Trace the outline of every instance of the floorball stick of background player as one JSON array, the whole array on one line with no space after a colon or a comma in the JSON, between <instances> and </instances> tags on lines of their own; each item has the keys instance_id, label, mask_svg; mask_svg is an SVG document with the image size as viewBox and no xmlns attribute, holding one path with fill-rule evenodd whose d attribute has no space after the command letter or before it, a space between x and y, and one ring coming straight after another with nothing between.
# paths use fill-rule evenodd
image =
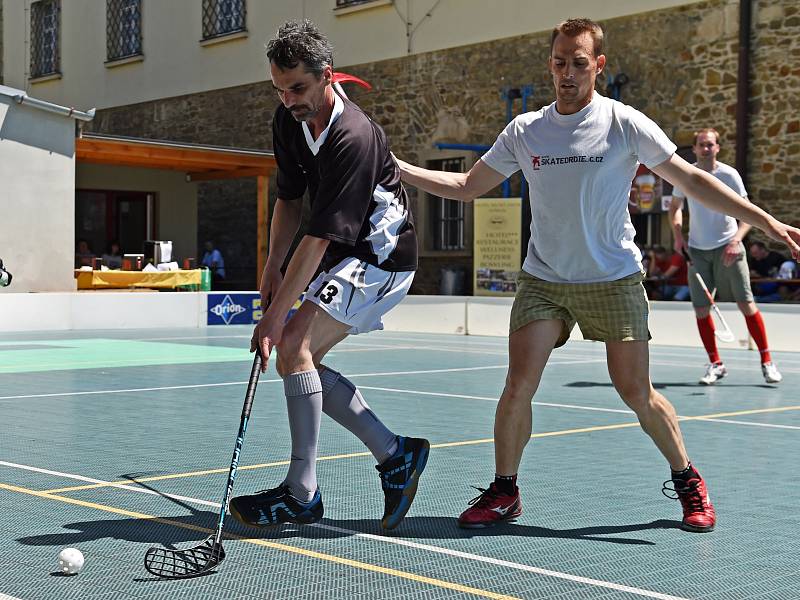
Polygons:
<instances>
[{"instance_id":1,"label":"floorball stick of background player","mask_svg":"<svg viewBox=\"0 0 800 600\"><path fill-rule=\"evenodd\" d=\"M735 341L735 337L733 333L715 302L716 287L714 293L710 293L701 275L695 271L695 275L710 303L711 308L723 329L715 328L715 335L720 341L727 342L731 342ZM691 258L685 249L682 247L681 252L688 264L692 263Z\"/></svg>"},{"instance_id":2,"label":"floorball stick of background player","mask_svg":"<svg viewBox=\"0 0 800 600\"><path fill-rule=\"evenodd\" d=\"M200 544L191 548L181 550L162 547L153 547L148 550L144 560L145 568L152 574L162 578L173 579L181 579L197 576L210 571L225 559L225 554L222 544L223 525L232 493L242 447L251 411L262 363L261 353L257 349L248 384L238 432L224 497L221 508L215 533L208 537Z\"/></svg>"},{"instance_id":3,"label":"floorball stick of background player","mask_svg":"<svg viewBox=\"0 0 800 600\"><path fill-rule=\"evenodd\" d=\"M699 273L695 272L696 277L708 299L711 304L711 308L722 327L722 329L717 328L714 333L719 340L725 342L731 342L735 341L735 336L724 318L720 310L716 304L712 295L709 291L703 279Z\"/></svg>"}]
</instances>

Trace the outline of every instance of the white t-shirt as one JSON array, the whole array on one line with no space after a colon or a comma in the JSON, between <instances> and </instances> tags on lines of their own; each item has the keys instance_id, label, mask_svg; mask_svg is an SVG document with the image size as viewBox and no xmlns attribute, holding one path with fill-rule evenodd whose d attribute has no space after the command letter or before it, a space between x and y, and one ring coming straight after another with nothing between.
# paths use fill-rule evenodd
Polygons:
<instances>
[{"instance_id":1,"label":"white t-shirt","mask_svg":"<svg viewBox=\"0 0 800 600\"><path fill-rule=\"evenodd\" d=\"M632 180L640 161L648 167L656 166L670 158L677 148L653 121L632 107L594 93L591 103L575 114L563 115L557 112L555 103L536 111L517 116L505 129L482 159L490 167L507 177L522 169L529 185L532 217L530 242L523 270L536 277L553 282L583 283L612 281L642 271L641 255L633 240L635 233L627 208Z\"/></svg>"},{"instance_id":2,"label":"white t-shirt","mask_svg":"<svg viewBox=\"0 0 800 600\"><path fill-rule=\"evenodd\" d=\"M673 191L673 197L686 198L690 216L688 245L693 248L704 250L716 249L729 243L735 236L738 230L738 225L736 219L732 217L708 208L692 197L687 197L683 191L676 187ZM748 195L742 180L736 169L726 164L716 161L716 168L710 173L745 199Z\"/></svg>"}]
</instances>

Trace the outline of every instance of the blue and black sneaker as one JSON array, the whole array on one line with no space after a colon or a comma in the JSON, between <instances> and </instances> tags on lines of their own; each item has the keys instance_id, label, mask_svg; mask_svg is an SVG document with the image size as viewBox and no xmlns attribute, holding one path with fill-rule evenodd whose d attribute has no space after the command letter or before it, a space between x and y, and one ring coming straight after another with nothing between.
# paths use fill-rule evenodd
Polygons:
<instances>
[{"instance_id":1,"label":"blue and black sneaker","mask_svg":"<svg viewBox=\"0 0 800 600\"><path fill-rule=\"evenodd\" d=\"M385 499L385 509L381 524L384 529L391 530L398 526L410 508L417 490L419 478L425 467L428 460L430 445L427 439L413 438L398 436L398 448L394 455L376 468L379 472Z\"/></svg>"},{"instance_id":2,"label":"blue and black sneaker","mask_svg":"<svg viewBox=\"0 0 800 600\"><path fill-rule=\"evenodd\" d=\"M285 523L308 524L315 523L322 518L324 510L320 492L317 490L312 500L306 503L301 502L292 495L288 486L282 484L276 488L263 491L253 495L241 496L232 499L229 506L230 513L239 521L244 524L256 527L266 527Z\"/></svg>"}]
</instances>

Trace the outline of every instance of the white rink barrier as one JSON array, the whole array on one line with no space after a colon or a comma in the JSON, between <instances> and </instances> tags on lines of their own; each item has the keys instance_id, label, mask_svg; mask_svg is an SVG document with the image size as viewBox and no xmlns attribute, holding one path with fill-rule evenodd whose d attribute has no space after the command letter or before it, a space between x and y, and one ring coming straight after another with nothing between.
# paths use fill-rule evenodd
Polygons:
<instances>
[{"instance_id":1,"label":"white rink barrier","mask_svg":"<svg viewBox=\"0 0 800 600\"><path fill-rule=\"evenodd\" d=\"M209 310L206 292L133 292L13 293L4 290L0 295L0 332L110 329L207 328ZM384 318L387 331L497 336L507 336L512 298L444 296L409 296ZM652 302L650 321L653 345L701 346L693 311L688 302ZM766 324L771 350L800 351L797 333L800 329L800 304L761 304L760 308ZM721 348L752 347L743 317L734 304L721 303L720 308L737 337L736 341L729 344L719 343ZM573 339L583 339L577 327L572 334ZM219 329L225 325L212 325Z\"/></svg>"}]
</instances>

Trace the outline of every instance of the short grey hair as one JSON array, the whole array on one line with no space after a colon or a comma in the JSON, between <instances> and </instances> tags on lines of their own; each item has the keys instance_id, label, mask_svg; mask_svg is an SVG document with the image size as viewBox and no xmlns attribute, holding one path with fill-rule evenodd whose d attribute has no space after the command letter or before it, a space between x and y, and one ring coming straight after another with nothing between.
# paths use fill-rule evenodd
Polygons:
<instances>
[{"instance_id":1,"label":"short grey hair","mask_svg":"<svg viewBox=\"0 0 800 600\"><path fill-rule=\"evenodd\" d=\"M325 67L333 64L332 52L333 48L325 35L308 19L304 19L302 22L288 21L280 27L275 38L268 42L266 47L268 60L283 70L296 68L300 62L304 64L306 71L320 77Z\"/></svg>"}]
</instances>

